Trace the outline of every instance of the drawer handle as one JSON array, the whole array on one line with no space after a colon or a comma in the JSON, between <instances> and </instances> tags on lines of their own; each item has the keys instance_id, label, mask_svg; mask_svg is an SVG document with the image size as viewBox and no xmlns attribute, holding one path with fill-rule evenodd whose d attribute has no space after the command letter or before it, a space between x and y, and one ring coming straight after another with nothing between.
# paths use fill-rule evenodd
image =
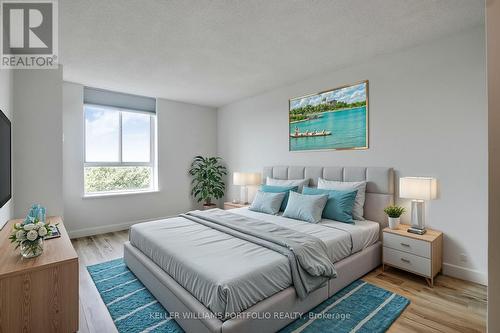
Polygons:
<instances>
[{"instance_id":1,"label":"drawer handle","mask_svg":"<svg viewBox=\"0 0 500 333\"><path fill-rule=\"evenodd\" d=\"M401 258L401 262L402 261L406 263L410 263L410 260L403 258Z\"/></svg>"},{"instance_id":2,"label":"drawer handle","mask_svg":"<svg viewBox=\"0 0 500 333\"><path fill-rule=\"evenodd\" d=\"M410 245L405 243L399 243L403 246L406 247L410 247Z\"/></svg>"}]
</instances>

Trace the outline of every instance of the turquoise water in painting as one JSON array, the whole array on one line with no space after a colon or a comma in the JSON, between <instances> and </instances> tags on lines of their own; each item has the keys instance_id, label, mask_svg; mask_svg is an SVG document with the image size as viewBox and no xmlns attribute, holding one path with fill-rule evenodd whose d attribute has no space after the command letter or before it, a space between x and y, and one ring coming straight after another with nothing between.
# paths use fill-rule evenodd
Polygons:
<instances>
[{"instance_id":1,"label":"turquoise water in painting","mask_svg":"<svg viewBox=\"0 0 500 333\"><path fill-rule=\"evenodd\" d=\"M335 111L323 113L321 118L293 123L289 125L289 129L290 133L294 133L296 127L301 133L307 131L320 131L324 130L332 132L332 135L319 137L290 138L290 151L307 150L330 149L340 149L362 147L367 147L366 126L366 106L339 111Z\"/></svg>"}]
</instances>

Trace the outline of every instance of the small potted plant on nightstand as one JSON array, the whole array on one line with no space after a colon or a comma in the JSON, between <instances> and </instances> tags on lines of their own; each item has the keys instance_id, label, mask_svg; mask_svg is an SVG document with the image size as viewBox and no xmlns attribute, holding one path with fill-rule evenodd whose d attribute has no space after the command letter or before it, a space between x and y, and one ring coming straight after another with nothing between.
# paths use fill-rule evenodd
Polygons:
<instances>
[{"instance_id":1,"label":"small potted plant on nightstand","mask_svg":"<svg viewBox=\"0 0 500 333\"><path fill-rule=\"evenodd\" d=\"M400 224L400 216L405 212L405 208L398 206L392 205L385 208L384 211L387 215L388 216L389 228L392 229L397 229L399 224Z\"/></svg>"},{"instance_id":2,"label":"small potted plant on nightstand","mask_svg":"<svg viewBox=\"0 0 500 333\"><path fill-rule=\"evenodd\" d=\"M189 175L193 177L191 184L192 184L191 195L199 202L204 201L203 207L204 209L217 208L216 204L212 203L211 200L214 199L218 200L224 196L225 186L223 178L227 173L226 167L221 164L221 157L208 157L196 156L193 161L189 170Z\"/></svg>"}]
</instances>

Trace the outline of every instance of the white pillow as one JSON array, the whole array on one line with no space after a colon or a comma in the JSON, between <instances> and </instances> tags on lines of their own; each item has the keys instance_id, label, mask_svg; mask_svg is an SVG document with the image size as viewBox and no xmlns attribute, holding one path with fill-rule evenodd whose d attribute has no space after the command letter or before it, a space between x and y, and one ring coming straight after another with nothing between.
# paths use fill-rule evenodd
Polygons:
<instances>
[{"instance_id":1,"label":"white pillow","mask_svg":"<svg viewBox=\"0 0 500 333\"><path fill-rule=\"evenodd\" d=\"M355 201L353 208L353 218L356 220L364 220L364 209L366 186L366 181L354 182L349 182L331 181L320 178L318 178L318 189L322 189L344 191L352 191L357 190Z\"/></svg>"},{"instance_id":2,"label":"white pillow","mask_svg":"<svg viewBox=\"0 0 500 333\"><path fill-rule=\"evenodd\" d=\"M300 179L288 180L276 179L268 177L267 177L266 181L266 185L277 186L298 186L298 192L301 193L304 186L307 186L309 183L309 179Z\"/></svg>"},{"instance_id":3,"label":"white pillow","mask_svg":"<svg viewBox=\"0 0 500 333\"><path fill-rule=\"evenodd\" d=\"M289 218L301 220L312 223L318 223L321 219L322 213L329 197L328 194L314 195L305 195L301 194L291 191L289 195L289 200L286 207L282 217L289 217Z\"/></svg>"},{"instance_id":4,"label":"white pillow","mask_svg":"<svg viewBox=\"0 0 500 333\"><path fill-rule=\"evenodd\" d=\"M263 192L259 190L256 194L254 199L252 203L249 207L249 210L260 212L268 214L275 215L279 212L281 205L286 194L285 192L275 193Z\"/></svg>"}]
</instances>

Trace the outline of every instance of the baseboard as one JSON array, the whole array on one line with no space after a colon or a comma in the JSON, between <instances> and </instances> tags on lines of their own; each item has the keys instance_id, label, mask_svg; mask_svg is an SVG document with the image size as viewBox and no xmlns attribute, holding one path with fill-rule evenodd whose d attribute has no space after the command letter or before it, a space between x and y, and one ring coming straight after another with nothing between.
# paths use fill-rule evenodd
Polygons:
<instances>
[{"instance_id":1,"label":"baseboard","mask_svg":"<svg viewBox=\"0 0 500 333\"><path fill-rule=\"evenodd\" d=\"M487 273L472 269L447 263L443 263L443 274L464 280L480 284L486 286L488 285Z\"/></svg>"},{"instance_id":2,"label":"baseboard","mask_svg":"<svg viewBox=\"0 0 500 333\"><path fill-rule=\"evenodd\" d=\"M112 232L120 231L129 229L134 224L158 220L170 218L175 216L169 216L165 217L162 217L133 221L118 224L106 225L88 228L79 229L75 230L68 230L68 234L71 239L90 236L95 235Z\"/></svg>"}]
</instances>

